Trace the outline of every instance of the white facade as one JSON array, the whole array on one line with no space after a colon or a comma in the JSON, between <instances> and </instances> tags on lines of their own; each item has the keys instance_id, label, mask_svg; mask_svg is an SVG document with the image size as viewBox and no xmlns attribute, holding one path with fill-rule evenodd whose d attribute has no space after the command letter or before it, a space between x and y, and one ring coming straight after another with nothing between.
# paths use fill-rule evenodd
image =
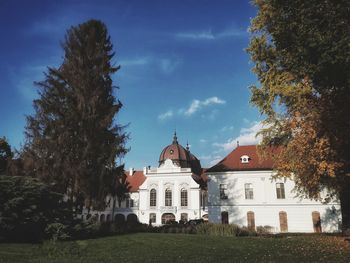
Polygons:
<instances>
[{"instance_id":1,"label":"white facade","mask_svg":"<svg viewBox=\"0 0 350 263\"><path fill-rule=\"evenodd\" d=\"M94 211L90 213L101 221L111 221L113 217L115 221L123 217L125 221L130 221L130 216L136 216L139 223L149 224L152 216L152 225L160 225L165 223L169 220L173 220L178 221L182 220L187 221L193 219L198 219L208 217L208 212L207 207L201 207L201 191L200 187L192 177L192 173L191 168L182 168L177 166L168 158L164 164L157 168L144 168L143 174L147 179L139 186L138 191L129 193L129 198L122 201L120 206L116 201L114 210L112 197L107 197L107 201L108 205L104 211ZM156 196L155 205L151 205L151 189L155 190ZM170 199L166 202L165 194L166 190L170 193ZM86 218L88 212L85 208L82 218ZM132 172L130 172L130 176L136 176ZM181 191L183 194L181 202Z\"/></svg>"},{"instance_id":2,"label":"white facade","mask_svg":"<svg viewBox=\"0 0 350 263\"><path fill-rule=\"evenodd\" d=\"M225 218L226 211L228 215L228 223L234 223L243 226L249 226L248 219L248 212L250 212L250 224L256 226L271 226L273 232L313 232L322 231L329 232L340 231L340 205L336 202L325 204L307 199L299 199L293 191L294 187L294 182L290 180L272 180L273 171L269 171L238 171L214 172L208 174L208 207L209 221L215 223L222 223ZM314 226L316 213L319 212L321 228ZM283 227L280 216L281 211L284 215L286 220ZM281 189L284 188L284 196Z\"/></svg>"},{"instance_id":3,"label":"white facade","mask_svg":"<svg viewBox=\"0 0 350 263\"><path fill-rule=\"evenodd\" d=\"M162 224L162 216L165 214L174 214L176 222L182 219L181 215L185 216L189 220L202 218L203 215L207 214L207 211L203 210L200 203L201 190L199 186L192 177L191 168L182 168L175 166L169 158L164 164L158 168L151 169L147 169L145 174L146 178L145 182L140 186L139 191L140 200L139 207L139 220L143 223L149 223L151 214L155 214L155 220L154 224L158 225ZM154 189L156 193L156 200L155 205L151 205L151 190ZM181 204L181 192L187 192L187 206L185 203ZM167 203L166 202L165 194L166 190L171 191L171 204Z\"/></svg>"},{"instance_id":4,"label":"white facade","mask_svg":"<svg viewBox=\"0 0 350 263\"><path fill-rule=\"evenodd\" d=\"M120 204L107 196L108 207L103 211L90 213L101 221L115 221L119 222L136 221L147 224L160 225L172 221L199 219L208 219L214 223L232 223L255 229L259 226L267 227L274 232L331 232L340 231L340 205L336 201L326 204L312 200L298 198L293 190L295 185L293 181L289 179L273 180L273 159L260 160L256 146L239 146L217 164L207 170L205 176L198 160L190 152L188 147L185 148L178 144L176 134L174 134L173 143L164 148L160 156L158 168L146 168L142 171L135 171L131 169L126 175L127 181L131 187L129 197ZM82 217L86 220L88 211L85 209Z\"/></svg>"}]
</instances>

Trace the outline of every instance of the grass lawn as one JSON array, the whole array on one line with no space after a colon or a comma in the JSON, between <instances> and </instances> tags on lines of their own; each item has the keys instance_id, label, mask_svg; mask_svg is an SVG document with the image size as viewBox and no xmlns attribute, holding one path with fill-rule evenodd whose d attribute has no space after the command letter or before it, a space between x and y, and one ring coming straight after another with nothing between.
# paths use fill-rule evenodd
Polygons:
<instances>
[{"instance_id":1,"label":"grass lawn","mask_svg":"<svg viewBox=\"0 0 350 263\"><path fill-rule=\"evenodd\" d=\"M209 262L219 263L226 262L350 262L350 243L345 241L341 237L327 236L295 236L284 238L240 237L222 237L180 234L163 234L141 233L78 241L53 243L49 242L42 244L0 244L0 262L92 262L96 263L103 262Z\"/></svg>"}]
</instances>

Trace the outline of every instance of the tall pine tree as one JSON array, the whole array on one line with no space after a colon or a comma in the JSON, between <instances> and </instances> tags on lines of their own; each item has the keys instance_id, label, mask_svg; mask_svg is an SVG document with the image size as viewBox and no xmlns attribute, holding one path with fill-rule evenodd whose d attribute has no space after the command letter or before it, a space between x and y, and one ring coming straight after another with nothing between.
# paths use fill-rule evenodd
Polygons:
<instances>
[{"instance_id":1,"label":"tall pine tree","mask_svg":"<svg viewBox=\"0 0 350 263\"><path fill-rule=\"evenodd\" d=\"M0 175L6 174L8 167L9 161L12 159L13 155L10 145L8 143L6 138L4 137L0 138Z\"/></svg>"},{"instance_id":2,"label":"tall pine tree","mask_svg":"<svg viewBox=\"0 0 350 263\"><path fill-rule=\"evenodd\" d=\"M27 117L26 137L27 141L22 155L26 162L31 164L29 173L42 179L53 186L60 192L67 194L68 199L73 203L89 199L88 206L93 205L102 208L106 196L109 192L116 176L121 176L124 167L116 165L117 159L123 156L127 151L125 147L127 136L122 126L115 124L115 117L123 104L113 96L114 88L111 77L119 68L112 65L112 60L114 56L113 47L105 25L99 20L90 20L84 23L74 26L68 30L63 44L64 54L63 63L57 68L48 68L44 81L36 83L39 89L40 98L34 101L35 115Z\"/></svg>"}]
</instances>

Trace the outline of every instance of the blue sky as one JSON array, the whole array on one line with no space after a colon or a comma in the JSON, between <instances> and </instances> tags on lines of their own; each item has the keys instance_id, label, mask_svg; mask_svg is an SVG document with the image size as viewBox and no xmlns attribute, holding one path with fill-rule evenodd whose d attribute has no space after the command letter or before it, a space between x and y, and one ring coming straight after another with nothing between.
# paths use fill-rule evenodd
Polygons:
<instances>
[{"instance_id":1,"label":"blue sky","mask_svg":"<svg viewBox=\"0 0 350 263\"><path fill-rule=\"evenodd\" d=\"M101 20L107 25L116 53L114 60L116 65L121 65L121 70L113 76L114 84L120 87L115 94L125 104L117 118L119 124L129 124L127 131L131 134L127 145L131 149L124 159L126 167L142 168L149 165L156 167L161 150L172 141L173 133L176 127L179 141L184 146L188 140L192 152L201 160L202 166L208 167L222 158L235 147L237 139L242 144L256 143L255 133L261 126L261 117L257 110L249 104L249 86L258 83L251 69L253 65L249 60L249 56L244 50L249 42L248 28L251 18L255 16L257 10L246 0L228 1L224 0L216 1L196 0L178 1L79 1L75 0L57 1L36 1L0 0L0 7L0 106L0 136L6 136L13 147L19 149L24 140L25 115L33 114L32 100L37 97L33 82L42 80L47 66L58 67L62 61L63 52L61 46L66 30L72 25L76 25L92 18Z\"/></svg>"}]
</instances>

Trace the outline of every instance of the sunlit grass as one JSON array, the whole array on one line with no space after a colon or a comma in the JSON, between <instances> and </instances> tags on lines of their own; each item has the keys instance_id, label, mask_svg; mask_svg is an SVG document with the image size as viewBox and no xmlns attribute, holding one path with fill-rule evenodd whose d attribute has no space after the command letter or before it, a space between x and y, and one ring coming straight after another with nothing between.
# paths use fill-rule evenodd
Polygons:
<instances>
[{"instance_id":1,"label":"sunlit grass","mask_svg":"<svg viewBox=\"0 0 350 263\"><path fill-rule=\"evenodd\" d=\"M141 233L87 240L54 243L48 242L41 245L37 244L0 244L0 262L95 262L197 262L322 262L350 262L350 243L345 241L341 237L327 236L295 236L279 238L247 237L224 237L178 234L159 234Z\"/></svg>"}]
</instances>

